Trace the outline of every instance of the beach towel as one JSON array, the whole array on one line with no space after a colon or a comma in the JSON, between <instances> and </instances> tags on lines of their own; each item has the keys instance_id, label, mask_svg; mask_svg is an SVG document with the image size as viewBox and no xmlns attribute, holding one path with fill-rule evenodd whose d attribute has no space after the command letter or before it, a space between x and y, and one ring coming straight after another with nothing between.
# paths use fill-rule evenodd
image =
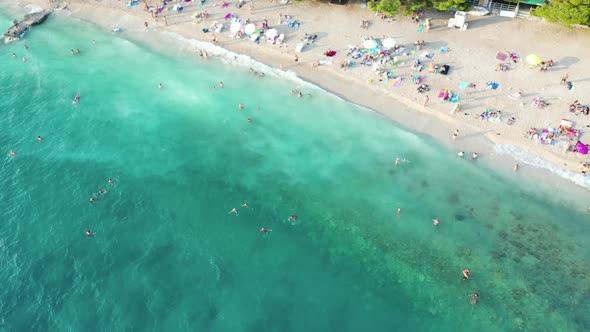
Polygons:
<instances>
[{"instance_id":1,"label":"beach towel","mask_svg":"<svg viewBox=\"0 0 590 332\"><path fill-rule=\"evenodd\" d=\"M487 89L490 89L495 90L499 87L499 83L493 81L489 81L485 83L487 84L486 85Z\"/></svg>"},{"instance_id":2,"label":"beach towel","mask_svg":"<svg viewBox=\"0 0 590 332\"><path fill-rule=\"evenodd\" d=\"M139 2L136 0L131 1L127 2L127 7L133 7L137 6Z\"/></svg>"},{"instance_id":3,"label":"beach towel","mask_svg":"<svg viewBox=\"0 0 590 332\"><path fill-rule=\"evenodd\" d=\"M420 24L417 30L418 33L419 31L419 33L423 31L424 29L424 24Z\"/></svg>"},{"instance_id":4,"label":"beach towel","mask_svg":"<svg viewBox=\"0 0 590 332\"><path fill-rule=\"evenodd\" d=\"M456 93L451 93L451 98L450 96L449 101L456 104L459 103L460 99L460 95Z\"/></svg>"},{"instance_id":5,"label":"beach towel","mask_svg":"<svg viewBox=\"0 0 590 332\"><path fill-rule=\"evenodd\" d=\"M326 52L323 54L329 57L332 57L336 55L337 53L336 51L330 50Z\"/></svg>"},{"instance_id":6,"label":"beach towel","mask_svg":"<svg viewBox=\"0 0 590 332\"><path fill-rule=\"evenodd\" d=\"M446 47L441 47L440 50L441 53L446 54L448 52L448 48Z\"/></svg>"},{"instance_id":7,"label":"beach towel","mask_svg":"<svg viewBox=\"0 0 590 332\"><path fill-rule=\"evenodd\" d=\"M569 91L570 89L570 91L574 89L575 84L570 81L566 81L566 85L568 89Z\"/></svg>"},{"instance_id":8,"label":"beach towel","mask_svg":"<svg viewBox=\"0 0 590 332\"><path fill-rule=\"evenodd\" d=\"M497 52L496 57L497 60L504 61L507 59L508 55L505 53L501 52Z\"/></svg>"},{"instance_id":9,"label":"beach towel","mask_svg":"<svg viewBox=\"0 0 590 332\"><path fill-rule=\"evenodd\" d=\"M233 14L231 13L227 13L224 17L225 20L228 20L232 18Z\"/></svg>"},{"instance_id":10,"label":"beach towel","mask_svg":"<svg viewBox=\"0 0 590 332\"><path fill-rule=\"evenodd\" d=\"M463 81L462 83L461 81L460 88L460 89L464 90L465 89L469 86L469 83L465 81Z\"/></svg>"},{"instance_id":11,"label":"beach towel","mask_svg":"<svg viewBox=\"0 0 590 332\"><path fill-rule=\"evenodd\" d=\"M402 84L402 79L401 77L396 79L394 85L392 86L396 87L400 87Z\"/></svg>"}]
</instances>

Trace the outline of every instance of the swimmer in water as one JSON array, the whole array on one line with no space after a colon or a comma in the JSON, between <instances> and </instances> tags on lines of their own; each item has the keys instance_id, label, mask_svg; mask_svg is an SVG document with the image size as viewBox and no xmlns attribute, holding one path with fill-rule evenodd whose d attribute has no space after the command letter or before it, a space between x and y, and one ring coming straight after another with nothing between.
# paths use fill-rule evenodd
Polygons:
<instances>
[{"instance_id":1,"label":"swimmer in water","mask_svg":"<svg viewBox=\"0 0 590 332\"><path fill-rule=\"evenodd\" d=\"M161 83L159 83L158 88L161 88L159 89L163 88L163 84Z\"/></svg>"},{"instance_id":2,"label":"swimmer in water","mask_svg":"<svg viewBox=\"0 0 590 332\"><path fill-rule=\"evenodd\" d=\"M24 44L24 47L27 51L29 48L30 47L26 44Z\"/></svg>"},{"instance_id":3,"label":"swimmer in water","mask_svg":"<svg viewBox=\"0 0 590 332\"><path fill-rule=\"evenodd\" d=\"M44 140L42 136L38 136L37 139L40 143L41 142Z\"/></svg>"},{"instance_id":4,"label":"swimmer in water","mask_svg":"<svg viewBox=\"0 0 590 332\"><path fill-rule=\"evenodd\" d=\"M395 163L395 167L398 167L400 163L400 162L399 158L396 158Z\"/></svg>"},{"instance_id":5,"label":"swimmer in water","mask_svg":"<svg viewBox=\"0 0 590 332\"><path fill-rule=\"evenodd\" d=\"M439 224L440 222L439 218L435 218L434 220L433 218L433 223L435 226Z\"/></svg>"},{"instance_id":6,"label":"swimmer in water","mask_svg":"<svg viewBox=\"0 0 590 332\"><path fill-rule=\"evenodd\" d=\"M91 204L92 203L95 203L96 201L96 199L93 195L90 199Z\"/></svg>"},{"instance_id":7,"label":"swimmer in water","mask_svg":"<svg viewBox=\"0 0 590 332\"><path fill-rule=\"evenodd\" d=\"M477 305L478 303L479 295L478 293L474 293L473 295L472 293L472 299L471 304L473 305Z\"/></svg>"},{"instance_id":8,"label":"swimmer in water","mask_svg":"<svg viewBox=\"0 0 590 332\"><path fill-rule=\"evenodd\" d=\"M114 185L115 183L115 181L113 179L109 179L108 182L109 185Z\"/></svg>"},{"instance_id":9,"label":"swimmer in water","mask_svg":"<svg viewBox=\"0 0 590 332\"><path fill-rule=\"evenodd\" d=\"M107 193L107 191L103 189L100 189L98 192L99 195L103 195Z\"/></svg>"},{"instance_id":10,"label":"swimmer in water","mask_svg":"<svg viewBox=\"0 0 590 332\"><path fill-rule=\"evenodd\" d=\"M292 90L290 91L291 95L293 95L297 92L294 90ZM13 54L14 54L14 53L13 52Z\"/></svg>"},{"instance_id":11,"label":"swimmer in water","mask_svg":"<svg viewBox=\"0 0 590 332\"><path fill-rule=\"evenodd\" d=\"M22 60L23 62L27 62L27 58L25 57L23 57Z\"/></svg>"},{"instance_id":12,"label":"swimmer in water","mask_svg":"<svg viewBox=\"0 0 590 332\"><path fill-rule=\"evenodd\" d=\"M401 216L401 208L398 208L397 211L397 215L400 216Z\"/></svg>"},{"instance_id":13,"label":"swimmer in water","mask_svg":"<svg viewBox=\"0 0 590 332\"><path fill-rule=\"evenodd\" d=\"M290 221L293 226L296 222L298 218L298 216L297 215L294 215L290 216L288 220Z\"/></svg>"},{"instance_id":14,"label":"swimmer in water","mask_svg":"<svg viewBox=\"0 0 590 332\"><path fill-rule=\"evenodd\" d=\"M463 277L463 279L470 279L470 271L469 269L465 269L462 271Z\"/></svg>"},{"instance_id":15,"label":"swimmer in water","mask_svg":"<svg viewBox=\"0 0 590 332\"><path fill-rule=\"evenodd\" d=\"M253 121L252 120L249 116L249 118L247 118L247 120L249 123Z\"/></svg>"},{"instance_id":16,"label":"swimmer in water","mask_svg":"<svg viewBox=\"0 0 590 332\"><path fill-rule=\"evenodd\" d=\"M12 53L12 56L15 58L17 58L17 54L16 53Z\"/></svg>"},{"instance_id":17,"label":"swimmer in water","mask_svg":"<svg viewBox=\"0 0 590 332\"><path fill-rule=\"evenodd\" d=\"M474 159L474 160L478 158L478 155L475 151L472 155L472 159Z\"/></svg>"},{"instance_id":18,"label":"swimmer in water","mask_svg":"<svg viewBox=\"0 0 590 332\"><path fill-rule=\"evenodd\" d=\"M219 87L222 88L224 87L224 83L220 81L219 83Z\"/></svg>"},{"instance_id":19,"label":"swimmer in water","mask_svg":"<svg viewBox=\"0 0 590 332\"><path fill-rule=\"evenodd\" d=\"M248 208L249 207L248 203L243 203L241 206L245 208Z\"/></svg>"},{"instance_id":20,"label":"swimmer in water","mask_svg":"<svg viewBox=\"0 0 590 332\"><path fill-rule=\"evenodd\" d=\"M229 214L234 213L237 217L238 215L238 210L235 208L234 208L227 213Z\"/></svg>"},{"instance_id":21,"label":"swimmer in water","mask_svg":"<svg viewBox=\"0 0 590 332\"><path fill-rule=\"evenodd\" d=\"M298 95L299 98L302 98L303 97L303 93L301 92L299 92Z\"/></svg>"},{"instance_id":22,"label":"swimmer in water","mask_svg":"<svg viewBox=\"0 0 590 332\"><path fill-rule=\"evenodd\" d=\"M263 234L265 233L272 232L272 229L268 229L263 227L259 230L259 234Z\"/></svg>"},{"instance_id":23,"label":"swimmer in water","mask_svg":"<svg viewBox=\"0 0 590 332\"><path fill-rule=\"evenodd\" d=\"M15 155L16 157L16 152L13 150L12 149L9 153L9 155L14 157Z\"/></svg>"},{"instance_id":24,"label":"swimmer in water","mask_svg":"<svg viewBox=\"0 0 590 332\"><path fill-rule=\"evenodd\" d=\"M244 106L241 102L239 105L239 109L242 110L243 110Z\"/></svg>"},{"instance_id":25,"label":"swimmer in water","mask_svg":"<svg viewBox=\"0 0 590 332\"><path fill-rule=\"evenodd\" d=\"M459 157L464 157L464 153L465 152L461 151L457 154Z\"/></svg>"},{"instance_id":26,"label":"swimmer in water","mask_svg":"<svg viewBox=\"0 0 590 332\"><path fill-rule=\"evenodd\" d=\"M513 172L517 172L519 169L519 165L517 162L514 166L513 170L515 171Z\"/></svg>"},{"instance_id":27,"label":"swimmer in water","mask_svg":"<svg viewBox=\"0 0 590 332\"><path fill-rule=\"evenodd\" d=\"M90 230L86 230L85 233L86 236L88 237L92 237L94 236L94 232L93 234Z\"/></svg>"}]
</instances>

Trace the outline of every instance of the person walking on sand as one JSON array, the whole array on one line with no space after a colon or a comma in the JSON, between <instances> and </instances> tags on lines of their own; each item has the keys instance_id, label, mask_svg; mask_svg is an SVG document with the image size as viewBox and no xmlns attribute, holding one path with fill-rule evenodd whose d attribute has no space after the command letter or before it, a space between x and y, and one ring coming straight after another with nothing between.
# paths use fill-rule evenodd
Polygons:
<instances>
[{"instance_id":1,"label":"person walking on sand","mask_svg":"<svg viewBox=\"0 0 590 332\"><path fill-rule=\"evenodd\" d=\"M515 171L513 172L517 172L519 169L519 165L517 162L514 166L513 170Z\"/></svg>"},{"instance_id":2,"label":"person walking on sand","mask_svg":"<svg viewBox=\"0 0 590 332\"><path fill-rule=\"evenodd\" d=\"M428 102L429 102L429 96L427 95L424 96L424 101L423 106L426 107Z\"/></svg>"},{"instance_id":3,"label":"person walking on sand","mask_svg":"<svg viewBox=\"0 0 590 332\"><path fill-rule=\"evenodd\" d=\"M228 214L232 214L233 212L237 217L238 215L238 210L235 208L234 208L228 212Z\"/></svg>"},{"instance_id":4,"label":"person walking on sand","mask_svg":"<svg viewBox=\"0 0 590 332\"><path fill-rule=\"evenodd\" d=\"M148 28L148 22L146 21L144 21L144 25L147 30Z\"/></svg>"},{"instance_id":5,"label":"person walking on sand","mask_svg":"<svg viewBox=\"0 0 590 332\"><path fill-rule=\"evenodd\" d=\"M460 130L456 129L453 134L453 140L456 140L458 136L459 132L459 131Z\"/></svg>"},{"instance_id":6,"label":"person walking on sand","mask_svg":"<svg viewBox=\"0 0 590 332\"><path fill-rule=\"evenodd\" d=\"M560 84L562 85L566 83L568 79L569 75L567 72L561 79L561 80Z\"/></svg>"},{"instance_id":7,"label":"person walking on sand","mask_svg":"<svg viewBox=\"0 0 590 332\"><path fill-rule=\"evenodd\" d=\"M163 17L165 26L168 26L167 17L165 16Z\"/></svg>"}]
</instances>

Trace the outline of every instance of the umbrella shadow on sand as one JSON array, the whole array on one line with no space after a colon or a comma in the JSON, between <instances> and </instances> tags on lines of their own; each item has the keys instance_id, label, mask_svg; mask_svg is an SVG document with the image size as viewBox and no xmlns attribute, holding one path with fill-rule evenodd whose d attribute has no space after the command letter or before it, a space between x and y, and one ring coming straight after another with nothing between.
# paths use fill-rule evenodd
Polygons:
<instances>
[{"instance_id":1,"label":"umbrella shadow on sand","mask_svg":"<svg viewBox=\"0 0 590 332\"><path fill-rule=\"evenodd\" d=\"M576 57L566 56L561 59L557 61L556 65L558 65L555 67L568 68L575 63L579 62L579 58Z\"/></svg>"}]
</instances>

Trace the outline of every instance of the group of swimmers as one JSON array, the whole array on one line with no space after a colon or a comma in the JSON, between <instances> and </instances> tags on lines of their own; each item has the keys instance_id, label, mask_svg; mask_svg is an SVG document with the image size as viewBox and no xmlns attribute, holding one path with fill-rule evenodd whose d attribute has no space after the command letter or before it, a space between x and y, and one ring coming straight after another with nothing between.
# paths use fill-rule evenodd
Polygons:
<instances>
[{"instance_id":1,"label":"group of swimmers","mask_svg":"<svg viewBox=\"0 0 590 332\"><path fill-rule=\"evenodd\" d=\"M298 215L291 215L288 219L288 221L292 224L290 225L295 225L298 219ZM265 233L272 232L272 229L268 229L268 228L263 227L259 230L259 234L263 234ZM240 215L237 208L233 208L227 213L229 214L233 214L236 216ZM245 202L240 206L244 208L249 208L249 204Z\"/></svg>"},{"instance_id":2,"label":"group of swimmers","mask_svg":"<svg viewBox=\"0 0 590 332\"><path fill-rule=\"evenodd\" d=\"M477 152L473 152L472 155L472 159L474 159L474 160L478 158L478 154ZM460 151L457 155L460 157L464 157L465 153L462 151Z\"/></svg>"}]
</instances>

